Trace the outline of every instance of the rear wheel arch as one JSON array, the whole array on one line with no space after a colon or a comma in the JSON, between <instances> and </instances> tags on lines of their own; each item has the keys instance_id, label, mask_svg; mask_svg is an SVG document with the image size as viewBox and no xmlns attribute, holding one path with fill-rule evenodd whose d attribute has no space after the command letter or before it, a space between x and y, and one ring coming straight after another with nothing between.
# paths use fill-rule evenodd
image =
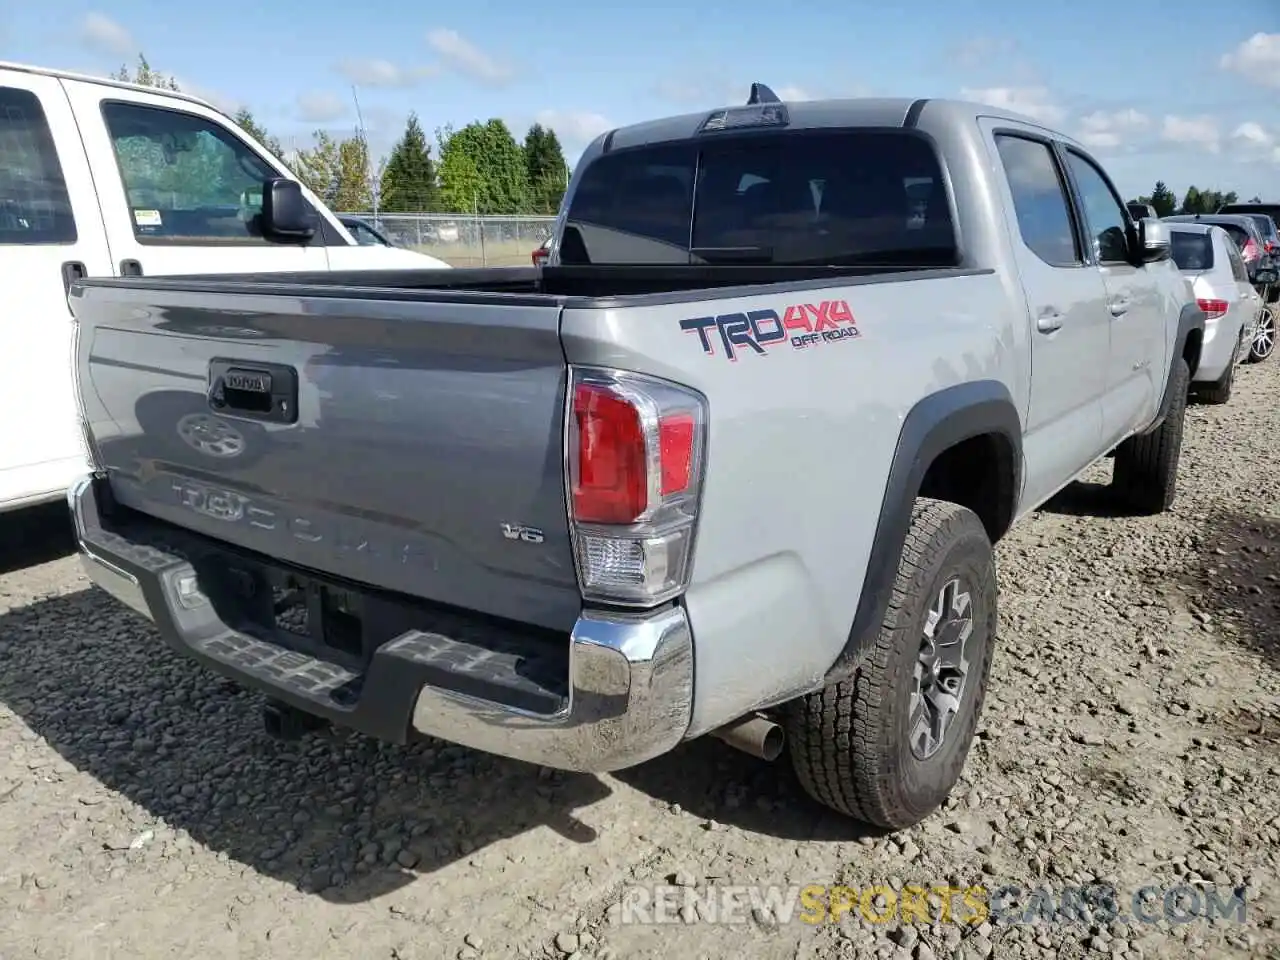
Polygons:
<instances>
[{"instance_id":1,"label":"rear wheel arch","mask_svg":"<svg viewBox=\"0 0 1280 960\"><path fill-rule=\"evenodd\" d=\"M1012 525L1022 488L1022 423L1007 386L992 379L957 384L929 395L917 402L905 416L885 487L876 530L850 634L843 650L823 680L827 685L850 676L879 633L898 570L915 503L921 496L953 502L972 510L979 517L992 543L997 542Z\"/></svg>"}]
</instances>

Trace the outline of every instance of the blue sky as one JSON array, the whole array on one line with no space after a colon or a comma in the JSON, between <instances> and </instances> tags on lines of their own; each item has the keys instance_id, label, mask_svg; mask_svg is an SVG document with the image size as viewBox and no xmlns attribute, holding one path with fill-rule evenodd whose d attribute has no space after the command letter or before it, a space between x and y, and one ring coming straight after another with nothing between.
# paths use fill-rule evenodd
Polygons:
<instances>
[{"instance_id":1,"label":"blue sky","mask_svg":"<svg viewBox=\"0 0 1280 960\"><path fill-rule=\"evenodd\" d=\"M751 80L765 81L785 97L883 95L964 96L1021 109L1092 144L1128 196L1147 192L1158 177L1181 195L1190 183L1280 199L1280 0L1237 0L1217 8L1190 0L1075 0L1069 4L1002 0L919 0L907 5L857 0L810 0L801 3L650 1L642 4L586 2L464 4L458 7L387 0L181 4L156 0L116 0L97 6L63 0L42 0L0 8L0 58L103 74L144 52L153 66L226 109L245 104L286 147L308 145L313 129L346 134L354 128L353 82L374 149L387 150L413 108L427 129L498 115L520 136L535 119L556 128L572 161L585 143L609 126L744 100Z\"/></svg>"}]
</instances>

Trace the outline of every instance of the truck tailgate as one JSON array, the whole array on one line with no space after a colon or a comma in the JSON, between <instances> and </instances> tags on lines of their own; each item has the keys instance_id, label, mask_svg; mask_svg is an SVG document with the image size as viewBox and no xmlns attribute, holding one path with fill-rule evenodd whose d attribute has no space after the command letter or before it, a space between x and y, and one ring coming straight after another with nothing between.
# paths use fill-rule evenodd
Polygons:
<instances>
[{"instance_id":1,"label":"truck tailgate","mask_svg":"<svg viewBox=\"0 0 1280 960\"><path fill-rule=\"evenodd\" d=\"M227 291L169 281L121 285L90 283L70 299L81 329L76 361L87 425L118 502L147 515L302 568L492 615L568 631L581 607L568 532L563 459L565 363L559 339L560 306L554 299L493 295L487 302L380 298L376 294Z\"/></svg>"}]
</instances>

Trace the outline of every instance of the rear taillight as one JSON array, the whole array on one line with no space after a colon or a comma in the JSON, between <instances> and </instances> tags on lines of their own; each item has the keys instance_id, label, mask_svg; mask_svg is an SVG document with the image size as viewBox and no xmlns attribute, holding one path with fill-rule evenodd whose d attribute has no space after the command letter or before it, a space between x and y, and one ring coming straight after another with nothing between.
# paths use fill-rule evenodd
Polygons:
<instances>
[{"instance_id":1,"label":"rear taillight","mask_svg":"<svg viewBox=\"0 0 1280 960\"><path fill-rule=\"evenodd\" d=\"M1258 246L1254 240L1250 238L1243 247L1242 252L1243 259L1247 261L1252 261L1256 259L1260 256L1260 251Z\"/></svg>"},{"instance_id":2,"label":"rear taillight","mask_svg":"<svg viewBox=\"0 0 1280 960\"><path fill-rule=\"evenodd\" d=\"M1217 299L1197 299L1197 303L1201 310L1205 313L1208 320L1214 320L1222 317L1227 313L1229 306L1228 301Z\"/></svg>"},{"instance_id":3,"label":"rear taillight","mask_svg":"<svg viewBox=\"0 0 1280 960\"><path fill-rule=\"evenodd\" d=\"M532 252L532 262L534 266L539 266L546 260L549 254L549 250L545 247L539 247Z\"/></svg>"},{"instance_id":4,"label":"rear taillight","mask_svg":"<svg viewBox=\"0 0 1280 960\"><path fill-rule=\"evenodd\" d=\"M1276 247L1276 243L1271 240L1266 240L1264 246L1265 252L1270 253L1274 251Z\"/></svg>"},{"instance_id":5,"label":"rear taillight","mask_svg":"<svg viewBox=\"0 0 1280 960\"><path fill-rule=\"evenodd\" d=\"M567 435L567 478L574 553L582 592L585 599L634 606L651 606L678 596L688 585L705 458L707 409L703 396L688 388L634 373L576 366L570 370Z\"/></svg>"}]
</instances>

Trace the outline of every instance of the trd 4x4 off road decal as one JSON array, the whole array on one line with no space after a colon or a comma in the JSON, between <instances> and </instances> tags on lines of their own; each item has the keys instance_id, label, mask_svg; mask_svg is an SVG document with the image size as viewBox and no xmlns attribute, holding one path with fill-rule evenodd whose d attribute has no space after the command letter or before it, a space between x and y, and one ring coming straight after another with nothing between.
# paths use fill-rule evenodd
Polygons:
<instances>
[{"instance_id":1,"label":"trd 4x4 off road decal","mask_svg":"<svg viewBox=\"0 0 1280 960\"><path fill-rule=\"evenodd\" d=\"M714 356L716 341L720 343L728 360L736 362L740 350L765 355L769 348L785 345L797 350L855 339L861 336L846 300L834 300L811 304L796 304L787 306L781 315L774 309L763 309L680 320L680 327L686 332L696 333L705 355Z\"/></svg>"}]
</instances>

